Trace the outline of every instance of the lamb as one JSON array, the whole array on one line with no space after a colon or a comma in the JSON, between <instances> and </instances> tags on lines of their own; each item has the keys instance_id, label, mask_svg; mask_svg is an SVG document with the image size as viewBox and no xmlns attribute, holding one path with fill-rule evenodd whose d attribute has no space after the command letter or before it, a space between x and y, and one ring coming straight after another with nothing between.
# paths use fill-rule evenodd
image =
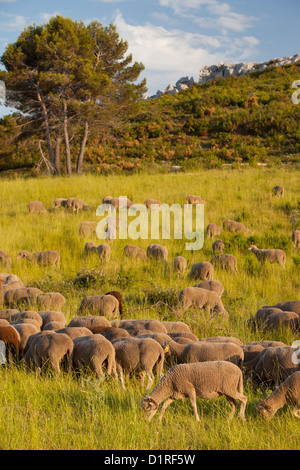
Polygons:
<instances>
[{"instance_id":1,"label":"lamb","mask_svg":"<svg viewBox=\"0 0 300 470\"><path fill-rule=\"evenodd\" d=\"M235 364L242 369L244 358L244 354L241 346L232 342L202 341L203 342L198 341L187 345L179 344L172 340L168 344L169 351L172 357L177 359L176 360L180 363L202 362L207 361L229 361Z\"/></svg>"},{"instance_id":2,"label":"lamb","mask_svg":"<svg viewBox=\"0 0 300 470\"><path fill-rule=\"evenodd\" d=\"M96 243L92 242L88 242L85 244L84 251L86 256L90 255L91 254L98 254L98 245Z\"/></svg>"},{"instance_id":3,"label":"lamb","mask_svg":"<svg viewBox=\"0 0 300 470\"><path fill-rule=\"evenodd\" d=\"M13 326L19 334L20 338L19 345L19 352L21 357L22 357L29 337L39 332L41 330L37 326L32 323L17 323L13 325Z\"/></svg>"},{"instance_id":4,"label":"lamb","mask_svg":"<svg viewBox=\"0 0 300 470\"><path fill-rule=\"evenodd\" d=\"M102 261L109 261L111 254L111 250L110 246L106 243L105 243L98 245L97 251L99 256Z\"/></svg>"},{"instance_id":5,"label":"lamb","mask_svg":"<svg viewBox=\"0 0 300 470\"><path fill-rule=\"evenodd\" d=\"M196 280L200 279L204 281L208 281L213 280L214 272L214 268L212 264L208 262L204 261L204 262L195 263L192 265L190 273L189 272L188 277L193 279Z\"/></svg>"},{"instance_id":6,"label":"lamb","mask_svg":"<svg viewBox=\"0 0 300 470\"><path fill-rule=\"evenodd\" d=\"M209 223L206 229L206 238L215 238L215 237L220 235L221 233L221 227L218 225L214 223Z\"/></svg>"},{"instance_id":7,"label":"lamb","mask_svg":"<svg viewBox=\"0 0 300 470\"><path fill-rule=\"evenodd\" d=\"M73 339L74 346L73 357L73 367L78 369L82 372L85 368L89 368L94 371L99 379L102 379L103 375L103 369L102 369L104 362L107 362L107 374L112 375L116 382L118 382L118 378L116 369L115 350L111 342L109 341L101 335L97 334L93 335L77 337Z\"/></svg>"},{"instance_id":8,"label":"lamb","mask_svg":"<svg viewBox=\"0 0 300 470\"><path fill-rule=\"evenodd\" d=\"M189 308L205 309L225 317L228 317L228 314L225 309L223 303L217 293L209 290L196 287L188 287L181 290L179 294L179 305L183 312L184 312Z\"/></svg>"},{"instance_id":9,"label":"lamb","mask_svg":"<svg viewBox=\"0 0 300 470\"><path fill-rule=\"evenodd\" d=\"M96 233L96 229L98 224L98 222L88 221L84 221L80 223L79 228L79 235L82 237L86 237L90 236L95 233Z\"/></svg>"},{"instance_id":10,"label":"lamb","mask_svg":"<svg viewBox=\"0 0 300 470\"><path fill-rule=\"evenodd\" d=\"M291 237L294 244L294 249L300 249L300 230L294 230L292 233L292 237Z\"/></svg>"},{"instance_id":11,"label":"lamb","mask_svg":"<svg viewBox=\"0 0 300 470\"><path fill-rule=\"evenodd\" d=\"M181 256L178 256L173 259L173 267L176 272L182 274L186 271L187 267L187 259Z\"/></svg>"},{"instance_id":12,"label":"lamb","mask_svg":"<svg viewBox=\"0 0 300 470\"><path fill-rule=\"evenodd\" d=\"M162 261L167 262L168 258L168 249L164 246L157 244L150 244L147 248L147 256L149 259L156 260L160 260Z\"/></svg>"},{"instance_id":13,"label":"lamb","mask_svg":"<svg viewBox=\"0 0 300 470\"><path fill-rule=\"evenodd\" d=\"M223 395L226 397L232 407L232 411L229 417L230 419L234 416L236 409L236 399L241 403L240 410L240 417L244 418L247 397L243 394L243 378L241 370L234 364L224 361L209 361L204 363L181 364L173 366L160 380L151 393L143 397L141 404L142 409L149 421L150 421L157 411L160 404L165 400L160 413L159 420L161 420L166 409L174 400L179 399L189 398L193 409L196 420L200 421L197 408L196 398L213 399Z\"/></svg>"},{"instance_id":14,"label":"lamb","mask_svg":"<svg viewBox=\"0 0 300 470\"><path fill-rule=\"evenodd\" d=\"M32 262L36 262L38 264L42 266L49 266L59 268L60 264L60 255L57 251L53 250L46 251L42 252L31 253L23 250L23 251L18 252L17 259L25 259Z\"/></svg>"},{"instance_id":15,"label":"lamb","mask_svg":"<svg viewBox=\"0 0 300 470\"><path fill-rule=\"evenodd\" d=\"M224 287L220 281L216 280L211 280L209 281L205 281L198 284L196 284L192 287L196 287L205 289L216 292L221 298L224 292Z\"/></svg>"},{"instance_id":16,"label":"lamb","mask_svg":"<svg viewBox=\"0 0 300 470\"><path fill-rule=\"evenodd\" d=\"M56 333L69 335L68 336L73 340L75 338L83 336L88 336L92 334L93 334L92 331L87 328L84 327L68 326L55 331L57 332Z\"/></svg>"},{"instance_id":17,"label":"lamb","mask_svg":"<svg viewBox=\"0 0 300 470\"><path fill-rule=\"evenodd\" d=\"M27 207L29 213L46 214L48 213L47 209L46 209L41 201L33 201L28 204Z\"/></svg>"},{"instance_id":18,"label":"lamb","mask_svg":"<svg viewBox=\"0 0 300 470\"><path fill-rule=\"evenodd\" d=\"M43 293L38 295L36 299L36 303L38 308L38 310L47 311L61 311L66 302L66 301L65 297L61 294L57 292L48 293Z\"/></svg>"},{"instance_id":19,"label":"lamb","mask_svg":"<svg viewBox=\"0 0 300 470\"><path fill-rule=\"evenodd\" d=\"M200 196L194 195L190 195L186 197L187 203L188 204L194 204L192 205L201 204L206 204L206 203Z\"/></svg>"},{"instance_id":20,"label":"lamb","mask_svg":"<svg viewBox=\"0 0 300 470\"><path fill-rule=\"evenodd\" d=\"M137 259L145 261L148 259L147 256L146 251L139 247L132 245L126 245L123 250L123 255L128 258Z\"/></svg>"},{"instance_id":21,"label":"lamb","mask_svg":"<svg viewBox=\"0 0 300 470\"><path fill-rule=\"evenodd\" d=\"M163 366L164 364L165 354L164 350L157 341L151 338L140 339L136 338L121 338L123 339L114 340L112 343L115 349L117 368L122 386L125 390L125 385L123 371L125 370L131 372L139 372L141 379L142 388L144 385L144 380L146 375L148 378L147 388L150 388L154 380L153 369L157 362L156 370L159 377L162 377Z\"/></svg>"},{"instance_id":22,"label":"lamb","mask_svg":"<svg viewBox=\"0 0 300 470\"><path fill-rule=\"evenodd\" d=\"M86 312L98 315L102 315L111 320L119 318L119 302L115 296L111 295L97 295L95 296L88 296L83 299L80 304L79 309L79 313L83 314Z\"/></svg>"},{"instance_id":23,"label":"lamb","mask_svg":"<svg viewBox=\"0 0 300 470\"><path fill-rule=\"evenodd\" d=\"M3 341L6 347L6 355L9 361L11 360L11 357L18 357L19 355L20 343L20 336L18 331L12 326L3 325L1 326L0 327L0 341Z\"/></svg>"},{"instance_id":24,"label":"lamb","mask_svg":"<svg viewBox=\"0 0 300 470\"><path fill-rule=\"evenodd\" d=\"M234 273L237 274L238 270L237 269L237 260L235 256L231 254L218 254L214 255L210 262L214 267L215 268L219 268L229 270Z\"/></svg>"},{"instance_id":25,"label":"lamb","mask_svg":"<svg viewBox=\"0 0 300 470\"><path fill-rule=\"evenodd\" d=\"M12 260L10 256L2 250L0 250L0 266L5 268L10 269L11 268Z\"/></svg>"},{"instance_id":26,"label":"lamb","mask_svg":"<svg viewBox=\"0 0 300 470\"><path fill-rule=\"evenodd\" d=\"M217 240L213 242L212 247L213 254L220 253L224 253L225 248L225 244L223 240Z\"/></svg>"},{"instance_id":27,"label":"lamb","mask_svg":"<svg viewBox=\"0 0 300 470\"><path fill-rule=\"evenodd\" d=\"M244 234L248 233L248 229L240 222L228 219L223 222L223 229L232 233L239 233Z\"/></svg>"},{"instance_id":28,"label":"lamb","mask_svg":"<svg viewBox=\"0 0 300 470\"><path fill-rule=\"evenodd\" d=\"M285 267L286 261L286 254L284 250L278 249L259 249L256 245L252 245L248 248L252 253L256 254L255 255L259 262L260 261L261 265L264 265L267 260L270 264L277 263L279 264L283 267Z\"/></svg>"},{"instance_id":29,"label":"lamb","mask_svg":"<svg viewBox=\"0 0 300 470\"><path fill-rule=\"evenodd\" d=\"M66 356L68 360L67 367L70 372L72 369L72 358L74 346L72 339L67 334L58 334L53 331L42 331L29 337L21 362L29 367L34 366L40 374L42 366L48 366L57 375L61 373L60 366Z\"/></svg>"},{"instance_id":30,"label":"lamb","mask_svg":"<svg viewBox=\"0 0 300 470\"><path fill-rule=\"evenodd\" d=\"M282 185L278 185L272 188L272 195L275 196L282 197L283 199L284 195L284 187Z\"/></svg>"},{"instance_id":31,"label":"lamb","mask_svg":"<svg viewBox=\"0 0 300 470\"><path fill-rule=\"evenodd\" d=\"M298 371L289 376L273 393L273 394L258 404L257 407L258 412L267 420L269 420L273 418L277 411L285 405L290 404L294 406L293 413L296 418L300 419L300 371Z\"/></svg>"},{"instance_id":32,"label":"lamb","mask_svg":"<svg viewBox=\"0 0 300 470\"><path fill-rule=\"evenodd\" d=\"M83 327L88 329L93 332L93 328L96 327L100 326L105 327L109 327L113 326L111 324L105 317L101 316L77 316L79 317L74 317L69 323L66 327Z\"/></svg>"}]
</instances>

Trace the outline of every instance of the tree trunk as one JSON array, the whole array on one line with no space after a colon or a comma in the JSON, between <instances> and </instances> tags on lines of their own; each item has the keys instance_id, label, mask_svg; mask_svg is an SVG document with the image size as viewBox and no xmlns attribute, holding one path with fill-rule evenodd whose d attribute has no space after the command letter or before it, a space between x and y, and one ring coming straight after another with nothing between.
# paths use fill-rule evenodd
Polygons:
<instances>
[{"instance_id":1,"label":"tree trunk","mask_svg":"<svg viewBox=\"0 0 300 470\"><path fill-rule=\"evenodd\" d=\"M67 104L65 100L63 102L63 123L64 139L66 154L66 168L67 174L72 174L71 159L70 147L69 142L68 129L67 110Z\"/></svg>"},{"instance_id":2,"label":"tree trunk","mask_svg":"<svg viewBox=\"0 0 300 470\"><path fill-rule=\"evenodd\" d=\"M80 174L82 173L83 167L83 162L85 150L85 148L88 136L89 126L88 121L85 121L84 126L84 133L83 138L81 144L80 151L77 162L77 173Z\"/></svg>"},{"instance_id":3,"label":"tree trunk","mask_svg":"<svg viewBox=\"0 0 300 470\"><path fill-rule=\"evenodd\" d=\"M53 151L51 143L50 125L49 124L48 112L45 103L42 98L42 96L38 88L37 93L37 97L42 109L45 124L46 130L46 134L47 144L49 155L50 162L52 166L55 173L57 173L57 170L55 166Z\"/></svg>"},{"instance_id":4,"label":"tree trunk","mask_svg":"<svg viewBox=\"0 0 300 470\"><path fill-rule=\"evenodd\" d=\"M56 140L55 149L55 158L54 156L56 170L59 175L61 174L61 163L60 159L61 155L60 154L62 137L60 136L58 136Z\"/></svg>"}]
</instances>

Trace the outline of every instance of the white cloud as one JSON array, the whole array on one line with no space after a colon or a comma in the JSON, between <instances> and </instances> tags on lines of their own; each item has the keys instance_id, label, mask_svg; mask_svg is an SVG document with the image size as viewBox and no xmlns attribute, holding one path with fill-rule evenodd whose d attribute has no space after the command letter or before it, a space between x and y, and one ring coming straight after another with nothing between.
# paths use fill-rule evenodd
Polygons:
<instances>
[{"instance_id":1,"label":"white cloud","mask_svg":"<svg viewBox=\"0 0 300 470\"><path fill-rule=\"evenodd\" d=\"M0 24L1 31L9 32L14 31L19 31L23 30L26 25L28 20L25 16L6 13L2 11L1 10L0 15L2 18Z\"/></svg>"},{"instance_id":2,"label":"white cloud","mask_svg":"<svg viewBox=\"0 0 300 470\"><path fill-rule=\"evenodd\" d=\"M56 11L52 13L41 12L39 15L40 18L43 23L47 23L51 18L55 16L60 15L60 12Z\"/></svg>"}]
</instances>

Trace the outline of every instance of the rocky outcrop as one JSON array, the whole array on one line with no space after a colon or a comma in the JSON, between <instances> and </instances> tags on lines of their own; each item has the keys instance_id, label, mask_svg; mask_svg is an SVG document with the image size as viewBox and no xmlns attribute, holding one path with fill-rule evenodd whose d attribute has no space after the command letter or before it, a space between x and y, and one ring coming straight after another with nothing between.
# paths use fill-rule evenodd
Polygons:
<instances>
[{"instance_id":1,"label":"rocky outcrop","mask_svg":"<svg viewBox=\"0 0 300 470\"><path fill-rule=\"evenodd\" d=\"M188 76L184 77L181 77L176 83L174 87L171 83L163 90L158 90L156 94L149 97L145 95L145 99L150 99L157 98L162 95L169 94L173 95L179 92L187 89L192 85L195 83L193 77L189 78Z\"/></svg>"}]
</instances>

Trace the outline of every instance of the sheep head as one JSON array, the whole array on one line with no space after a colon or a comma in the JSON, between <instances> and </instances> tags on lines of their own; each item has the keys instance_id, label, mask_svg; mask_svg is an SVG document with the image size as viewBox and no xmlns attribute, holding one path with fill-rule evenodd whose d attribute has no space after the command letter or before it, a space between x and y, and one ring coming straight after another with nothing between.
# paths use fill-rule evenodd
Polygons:
<instances>
[{"instance_id":1,"label":"sheep head","mask_svg":"<svg viewBox=\"0 0 300 470\"><path fill-rule=\"evenodd\" d=\"M158 404L154 399L149 396L144 396L141 402L142 411L143 410L145 412L146 418L150 421L158 409Z\"/></svg>"}]
</instances>

